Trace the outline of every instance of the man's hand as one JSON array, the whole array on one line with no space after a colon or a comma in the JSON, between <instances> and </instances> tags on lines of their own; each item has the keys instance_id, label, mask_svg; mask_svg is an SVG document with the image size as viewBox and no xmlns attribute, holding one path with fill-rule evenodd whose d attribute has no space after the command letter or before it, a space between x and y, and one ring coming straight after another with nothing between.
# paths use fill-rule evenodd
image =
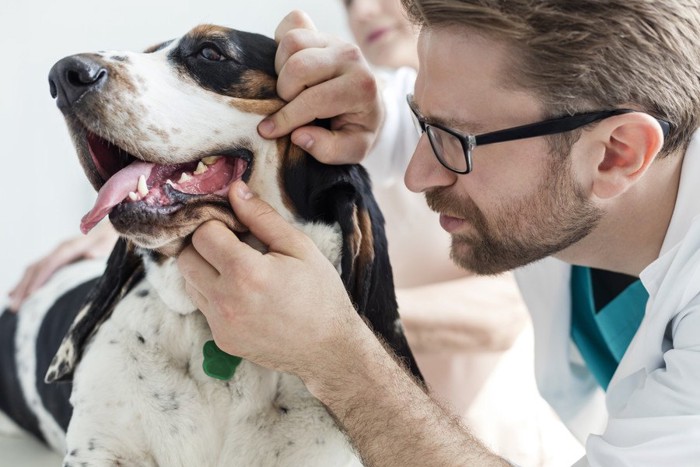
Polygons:
<instances>
[{"instance_id":1,"label":"man's hand","mask_svg":"<svg viewBox=\"0 0 700 467\"><path fill-rule=\"evenodd\" d=\"M229 192L229 198L236 215L269 250L265 255L244 243L221 222L211 221L204 224L194 233L191 246L185 249L178 259L178 266L185 279L187 292L206 317L218 346L225 351L273 369L297 374L303 378L313 370L323 371L323 365L332 364L330 353L339 347L337 340L345 340L355 325L365 326L354 309L335 268L304 234L289 224L269 205L250 193L244 182L236 182Z\"/></svg>"},{"instance_id":2,"label":"man's hand","mask_svg":"<svg viewBox=\"0 0 700 467\"><path fill-rule=\"evenodd\" d=\"M291 132L292 142L306 150L321 162L334 164L357 163L363 159L373 144L383 119L383 108L375 79L358 47L317 31L307 15L299 11L293 11L282 20L275 33L275 38L279 45L276 56L275 67L278 74L277 93L289 103L262 122L257 129L264 138L276 138ZM330 119L330 130L308 125L316 119Z\"/></svg>"},{"instance_id":3,"label":"man's hand","mask_svg":"<svg viewBox=\"0 0 700 467\"><path fill-rule=\"evenodd\" d=\"M238 181L229 190L229 200L238 218L270 251L261 253L242 242L222 223L214 220L202 225L193 235L192 244L178 257L178 264L186 282L186 288L196 305L205 315L217 344L222 350L275 370L297 374L304 382L308 390L325 405L339 422L367 465L403 466L408 465L508 465L493 455L436 404L383 347L355 311L336 270L307 237L284 220L271 206L251 194L244 183Z\"/></svg>"}]
</instances>

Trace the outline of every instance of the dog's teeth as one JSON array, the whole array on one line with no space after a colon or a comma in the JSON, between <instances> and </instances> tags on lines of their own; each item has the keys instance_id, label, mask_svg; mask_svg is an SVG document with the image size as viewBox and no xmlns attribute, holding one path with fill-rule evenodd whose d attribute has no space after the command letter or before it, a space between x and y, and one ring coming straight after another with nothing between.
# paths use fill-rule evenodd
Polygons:
<instances>
[{"instance_id":1,"label":"dog's teeth","mask_svg":"<svg viewBox=\"0 0 700 467\"><path fill-rule=\"evenodd\" d=\"M166 182L167 185L174 186L174 182L170 179L167 179Z\"/></svg>"},{"instance_id":2,"label":"dog's teeth","mask_svg":"<svg viewBox=\"0 0 700 467\"><path fill-rule=\"evenodd\" d=\"M200 161L199 161L197 166L194 172L192 173L195 175L199 175L207 171L208 169L208 167Z\"/></svg>"},{"instance_id":3,"label":"dog's teeth","mask_svg":"<svg viewBox=\"0 0 700 467\"><path fill-rule=\"evenodd\" d=\"M180 179L178 181L179 184L181 184L191 180L192 177L185 172L184 171L181 175Z\"/></svg>"},{"instance_id":4,"label":"dog's teeth","mask_svg":"<svg viewBox=\"0 0 700 467\"><path fill-rule=\"evenodd\" d=\"M214 164L217 160L221 158L221 156L208 156L201 159L201 160L205 165L209 166Z\"/></svg>"},{"instance_id":5,"label":"dog's teeth","mask_svg":"<svg viewBox=\"0 0 700 467\"><path fill-rule=\"evenodd\" d=\"M129 192L128 196L130 200L135 201L139 199L139 195L134 192Z\"/></svg>"},{"instance_id":6,"label":"dog's teeth","mask_svg":"<svg viewBox=\"0 0 700 467\"><path fill-rule=\"evenodd\" d=\"M145 176L141 175L138 180L137 187L138 194L139 194L143 197L147 196L149 190L148 189L146 182Z\"/></svg>"}]
</instances>

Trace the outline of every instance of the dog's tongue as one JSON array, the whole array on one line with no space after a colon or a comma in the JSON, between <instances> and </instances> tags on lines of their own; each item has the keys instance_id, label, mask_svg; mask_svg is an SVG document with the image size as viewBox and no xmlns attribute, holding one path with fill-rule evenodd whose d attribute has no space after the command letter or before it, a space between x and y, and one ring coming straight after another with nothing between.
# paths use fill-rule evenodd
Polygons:
<instances>
[{"instance_id":1,"label":"dog's tongue","mask_svg":"<svg viewBox=\"0 0 700 467\"><path fill-rule=\"evenodd\" d=\"M89 212L82 218L80 228L85 235L100 221L109 214L113 207L120 203L128 196L129 192L137 191L137 182L140 176L144 175L147 180L155 164L140 161L134 162L119 171L109 178L99 191L95 204Z\"/></svg>"}]
</instances>

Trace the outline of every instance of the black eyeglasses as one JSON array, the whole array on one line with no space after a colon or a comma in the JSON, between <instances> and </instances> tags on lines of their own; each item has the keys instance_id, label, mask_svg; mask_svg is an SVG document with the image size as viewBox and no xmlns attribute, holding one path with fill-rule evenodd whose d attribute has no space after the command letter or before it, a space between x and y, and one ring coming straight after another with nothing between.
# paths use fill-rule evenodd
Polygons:
<instances>
[{"instance_id":1,"label":"black eyeglasses","mask_svg":"<svg viewBox=\"0 0 700 467\"><path fill-rule=\"evenodd\" d=\"M571 131L589 124L617 115L636 112L630 109L615 109L571 115L487 133L476 135L464 134L439 124L429 123L414 107L412 94L407 94L407 101L412 113L414 123L418 131L427 134L433 151L439 162L446 168L458 174L468 174L473 170L472 152L475 147L490 144L555 134ZM668 134L671 123L657 118L665 138Z\"/></svg>"}]
</instances>

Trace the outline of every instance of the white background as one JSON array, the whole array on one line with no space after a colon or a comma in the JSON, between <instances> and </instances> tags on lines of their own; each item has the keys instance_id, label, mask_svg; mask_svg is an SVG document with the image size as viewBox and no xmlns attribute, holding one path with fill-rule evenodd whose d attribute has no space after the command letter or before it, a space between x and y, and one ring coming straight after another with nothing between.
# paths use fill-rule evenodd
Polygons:
<instances>
[{"instance_id":1,"label":"white background","mask_svg":"<svg viewBox=\"0 0 700 467\"><path fill-rule=\"evenodd\" d=\"M302 9L311 15L319 29L349 39L341 0L175 0L171 1L127 0L110 1L88 0L35 1L0 0L0 305L27 264L47 252L61 240L79 234L79 219L94 203L95 193L86 180L76 158L61 115L50 96L47 77L52 64L66 55L99 50L141 50L148 46L183 34L197 24L212 23L272 36L279 21L292 9Z\"/></svg>"}]
</instances>

